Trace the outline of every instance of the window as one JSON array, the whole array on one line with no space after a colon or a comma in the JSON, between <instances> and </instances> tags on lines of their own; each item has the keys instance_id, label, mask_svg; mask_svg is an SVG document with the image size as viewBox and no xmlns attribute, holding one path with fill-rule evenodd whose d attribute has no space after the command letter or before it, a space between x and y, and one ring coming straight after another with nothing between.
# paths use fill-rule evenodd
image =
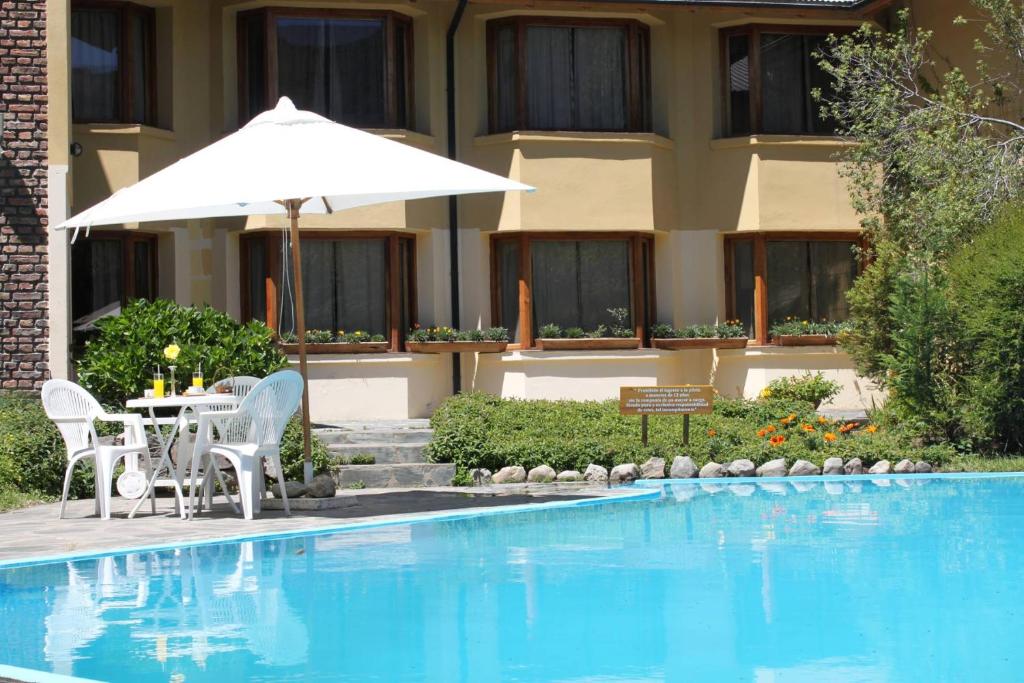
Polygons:
<instances>
[{"instance_id":1,"label":"window","mask_svg":"<svg viewBox=\"0 0 1024 683\"><path fill-rule=\"evenodd\" d=\"M408 236L359 234L340 236L330 233L303 234L301 246L306 329L365 331L386 336L391 342L393 350L400 350L405 333L415 320L414 272L414 239ZM242 237L242 292L243 318L261 320L277 330L294 331L291 256L278 234L270 235L247 235Z\"/></svg>"},{"instance_id":2,"label":"window","mask_svg":"<svg viewBox=\"0 0 1024 683\"><path fill-rule=\"evenodd\" d=\"M620 234L594 234L582 236L577 233L566 236L522 233L518 235L494 237L492 244L492 313L496 324L508 328L513 341L525 347L532 346L536 330L543 325L553 323L565 328L576 327L589 331L601 325L612 326L613 320L608 308L626 308L630 313L630 325L636 329L637 336L644 337L654 308L653 288L652 241L649 236Z\"/></svg>"},{"instance_id":3,"label":"window","mask_svg":"<svg viewBox=\"0 0 1024 683\"><path fill-rule=\"evenodd\" d=\"M298 108L316 112L335 121L362 128L411 128L411 22L400 14L323 10L288 10L273 8L240 13L238 20L240 83L239 103L241 120L246 121L274 104L280 96L288 96Z\"/></svg>"},{"instance_id":4,"label":"window","mask_svg":"<svg viewBox=\"0 0 1024 683\"><path fill-rule=\"evenodd\" d=\"M727 290L729 294L727 317L741 320L747 328L749 336L767 344L767 330L773 324L791 316L803 319L844 321L850 314L845 296L859 272L859 263L854 250L860 237L852 232L816 236L759 234L751 236L729 236L726 243Z\"/></svg>"},{"instance_id":5,"label":"window","mask_svg":"<svg viewBox=\"0 0 1024 683\"><path fill-rule=\"evenodd\" d=\"M491 22L488 26L489 56L490 128L492 132L519 130L614 131L645 131L649 129L649 103L648 30L644 25L632 21L550 19L524 17Z\"/></svg>"},{"instance_id":6,"label":"window","mask_svg":"<svg viewBox=\"0 0 1024 683\"><path fill-rule=\"evenodd\" d=\"M831 80L819 66L813 55L824 43L828 33L840 32L845 29L830 29L771 26L755 26L722 31L722 47L725 129L727 135L738 136L754 134L806 134L827 135L835 133L834 121L821 119L819 104L814 101L811 92L816 88L828 92Z\"/></svg>"},{"instance_id":7,"label":"window","mask_svg":"<svg viewBox=\"0 0 1024 683\"><path fill-rule=\"evenodd\" d=\"M71 12L71 73L72 117L75 122L94 123L125 123L152 124L155 119L154 39L155 13L153 9L129 3L75 2Z\"/></svg>"},{"instance_id":8,"label":"window","mask_svg":"<svg viewBox=\"0 0 1024 683\"><path fill-rule=\"evenodd\" d=\"M94 231L89 237L78 240L71 250L72 262L72 316L74 328L88 329L96 319L105 315L118 313L121 306L134 298L153 299L156 295L156 236L147 234Z\"/></svg>"}]
</instances>

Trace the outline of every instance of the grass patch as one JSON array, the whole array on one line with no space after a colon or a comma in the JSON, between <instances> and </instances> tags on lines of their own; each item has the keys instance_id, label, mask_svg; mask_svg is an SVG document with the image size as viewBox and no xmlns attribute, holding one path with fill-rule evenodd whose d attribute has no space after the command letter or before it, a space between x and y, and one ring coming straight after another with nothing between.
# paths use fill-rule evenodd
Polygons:
<instances>
[{"instance_id":1,"label":"grass patch","mask_svg":"<svg viewBox=\"0 0 1024 683\"><path fill-rule=\"evenodd\" d=\"M977 455L956 455L940 467L938 471L947 472L1024 472L1024 456L992 457L985 457Z\"/></svg>"},{"instance_id":2,"label":"grass patch","mask_svg":"<svg viewBox=\"0 0 1024 683\"><path fill-rule=\"evenodd\" d=\"M53 502L56 498L31 492L28 493L17 491L6 490L8 491L0 491L0 512L5 512L17 509L45 503Z\"/></svg>"}]
</instances>

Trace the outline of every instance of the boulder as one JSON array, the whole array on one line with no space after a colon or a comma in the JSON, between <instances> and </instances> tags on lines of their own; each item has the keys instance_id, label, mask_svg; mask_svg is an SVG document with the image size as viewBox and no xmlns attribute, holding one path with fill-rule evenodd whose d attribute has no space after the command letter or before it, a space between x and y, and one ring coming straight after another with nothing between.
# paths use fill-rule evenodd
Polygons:
<instances>
[{"instance_id":1,"label":"boulder","mask_svg":"<svg viewBox=\"0 0 1024 683\"><path fill-rule=\"evenodd\" d=\"M822 470L823 474L828 475L842 475L846 473L844 467L843 460L838 457L832 457L825 460Z\"/></svg>"},{"instance_id":2,"label":"boulder","mask_svg":"<svg viewBox=\"0 0 1024 683\"><path fill-rule=\"evenodd\" d=\"M868 469L869 474L889 474L891 467L891 463L887 460L881 460L870 467L869 471Z\"/></svg>"},{"instance_id":3,"label":"boulder","mask_svg":"<svg viewBox=\"0 0 1024 683\"><path fill-rule=\"evenodd\" d=\"M697 477L698 469L692 459L688 456L676 456L673 460L670 471L671 478L676 479L683 479Z\"/></svg>"},{"instance_id":4,"label":"boulder","mask_svg":"<svg viewBox=\"0 0 1024 683\"><path fill-rule=\"evenodd\" d=\"M604 483L608 481L608 472L605 467L594 464L590 464L586 469L583 476L584 480L591 482Z\"/></svg>"},{"instance_id":5,"label":"boulder","mask_svg":"<svg viewBox=\"0 0 1024 683\"><path fill-rule=\"evenodd\" d=\"M328 474L320 474L313 478L306 488L306 493L307 497L316 498L333 498L336 494L336 484L333 478Z\"/></svg>"},{"instance_id":6,"label":"boulder","mask_svg":"<svg viewBox=\"0 0 1024 683\"><path fill-rule=\"evenodd\" d=\"M806 460L801 459L795 462L790 469L788 474L792 477L801 476L809 476L818 475L822 472L816 465Z\"/></svg>"},{"instance_id":7,"label":"boulder","mask_svg":"<svg viewBox=\"0 0 1024 683\"><path fill-rule=\"evenodd\" d=\"M493 474L492 479L493 483L497 484L516 483L522 483L526 481L527 474L525 470L522 466L507 466L500 469L497 473Z\"/></svg>"},{"instance_id":8,"label":"boulder","mask_svg":"<svg viewBox=\"0 0 1024 683\"><path fill-rule=\"evenodd\" d=\"M470 475L475 486L484 486L492 483L492 472L485 468L475 468L470 471Z\"/></svg>"},{"instance_id":9,"label":"boulder","mask_svg":"<svg viewBox=\"0 0 1024 683\"><path fill-rule=\"evenodd\" d=\"M730 477L753 477L756 473L755 465L748 459L738 459L731 462L727 467L727 472Z\"/></svg>"},{"instance_id":10,"label":"boulder","mask_svg":"<svg viewBox=\"0 0 1024 683\"><path fill-rule=\"evenodd\" d=\"M698 476L701 478L725 478L728 474L726 467L721 464L713 462L709 462L701 468Z\"/></svg>"},{"instance_id":11,"label":"boulder","mask_svg":"<svg viewBox=\"0 0 1024 683\"><path fill-rule=\"evenodd\" d=\"M932 466L928 462L924 461L920 461L915 464L914 469L914 473L932 473Z\"/></svg>"},{"instance_id":12,"label":"boulder","mask_svg":"<svg viewBox=\"0 0 1024 683\"><path fill-rule=\"evenodd\" d=\"M641 465L640 470L640 477L644 479L661 479L665 478L665 460L660 457L652 457Z\"/></svg>"},{"instance_id":13,"label":"boulder","mask_svg":"<svg viewBox=\"0 0 1024 683\"><path fill-rule=\"evenodd\" d=\"M609 474L609 481L614 484L619 483L628 483L640 478L640 471L637 465L632 463L616 465Z\"/></svg>"},{"instance_id":14,"label":"boulder","mask_svg":"<svg viewBox=\"0 0 1024 683\"><path fill-rule=\"evenodd\" d=\"M756 475L759 477L786 477L788 472L785 459L780 458L766 462L756 469Z\"/></svg>"},{"instance_id":15,"label":"boulder","mask_svg":"<svg viewBox=\"0 0 1024 683\"><path fill-rule=\"evenodd\" d=\"M893 470L896 473L904 474L909 473L913 473L915 468L914 464L911 460L907 459L903 459L897 463Z\"/></svg>"},{"instance_id":16,"label":"boulder","mask_svg":"<svg viewBox=\"0 0 1024 683\"><path fill-rule=\"evenodd\" d=\"M860 458L853 458L845 463L844 470L847 475L858 475L863 474L863 465Z\"/></svg>"},{"instance_id":17,"label":"boulder","mask_svg":"<svg viewBox=\"0 0 1024 683\"><path fill-rule=\"evenodd\" d=\"M285 481L284 491L289 499L301 497L306 493L307 489L305 485L299 482L291 481ZM271 492L275 498L282 498L279 484L275 482L270 489Z\"/></svg>"},{"instance_id":18,"label":"boulder","mask_svg":"<svg viewBox=\"0 0 1024 683\"><path fill-rule=\"evenodd\" d=\"M556 477L556 481L561 482L574 482L583 480L583 476L580 472L573 470L567 470L559 473Z\"/></svg>"},{"instance_id":19,"label":"boulder","mask_svg":"<svg viewBox=\"0 0 1024 683\"><path fill-rule=\"evenodd\" d=\"M541 465L530 470L527 476L527 481L533 483L546 483L554 481L557 474L554 469L547 465Z\"/></svg>"}]
</instances>

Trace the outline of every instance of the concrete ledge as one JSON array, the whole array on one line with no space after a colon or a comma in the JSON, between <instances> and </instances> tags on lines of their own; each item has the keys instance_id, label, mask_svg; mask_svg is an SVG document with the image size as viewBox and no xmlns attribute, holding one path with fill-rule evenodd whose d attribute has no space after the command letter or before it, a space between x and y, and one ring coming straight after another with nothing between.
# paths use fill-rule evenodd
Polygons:
<instances>
[{"instance_id":1,"label":"concrete ledge","mask_svg":"<svg viewBox=\"0 0 1024 683\"><path fill-rule=\"evenodd\" d=\"M345 491L331 498L314 498L302 497L289 499L289 506L291 511L315 511L353 507L359 504L354 493ZM283 510L283 499L269 498L261 502L261 508L269 510Z\"/></svg>"}]
</instances>

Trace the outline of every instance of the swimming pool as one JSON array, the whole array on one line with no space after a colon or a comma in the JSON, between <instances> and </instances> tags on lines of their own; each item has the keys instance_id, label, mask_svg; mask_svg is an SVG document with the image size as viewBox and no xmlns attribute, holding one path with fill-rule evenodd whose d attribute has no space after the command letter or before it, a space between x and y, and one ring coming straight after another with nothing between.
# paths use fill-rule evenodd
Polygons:
<instances>
[{"instance_id":1,"label":"swimming pool","mask_svg":"<svg viewBox=\"0 0 1024 683\"><path fill-rule=\"evenodd\" d=\"M1024 563L1024 477L923 476L653 484L657 499L611 502L379 527L359 531L210 545L0 569L0 663L101 680L198 682L315 680L350 681L867 681L1016 680L1024 668L1024 648L1019 647Z\"/></svg>"}]
</instances>

